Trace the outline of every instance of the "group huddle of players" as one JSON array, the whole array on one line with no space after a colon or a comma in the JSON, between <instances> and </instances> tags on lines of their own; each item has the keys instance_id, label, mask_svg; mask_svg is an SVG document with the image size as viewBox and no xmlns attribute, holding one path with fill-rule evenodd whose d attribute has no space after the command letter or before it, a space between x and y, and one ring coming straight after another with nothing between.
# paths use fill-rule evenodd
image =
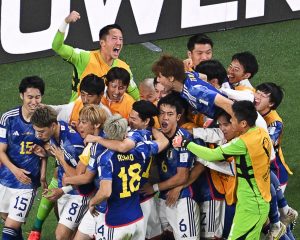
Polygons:
<instances>
[{"instance_id":1,"label":"group huddle of players","mask_svg":"<svg viewBox=\"0 0 300 240\"><path fill-rule=\"evenodd\" d=\"M3 114L0 121L0 212L4 223L2 239L23 239L21 226L25 222L34 200L38 187L42 186L43 194L32 230L28 236L29 240L42 239L42 226L53 207L58 220L54 239L90 239L111 240L132 239L136 240L151 239L245 239L294 239L291 231L298 216L298 212L289 206L283 194L288 180L288 174L292 174L283 157L281 146L283 123L276 110L283 98L283 90L275 83L269 82L253 87L249 80L258 72L258 62L251 52L234 53L227 71L219 61L213 59L213 41L204 34L197 34L189 38L187 45L189 58L183 61L169 55L163 55L151 66L155 77L142 80L137 88L129 66L118 58L123 45L122 29L116 23L100 29L99 38L100 49L93 51L80 50L64 44L65 33L68 25L80 19L80 14L74 10L64 20L53 40L52 49L74 67L71 98L69 104L57 105L46 105L41 103L45 88L45 82L38 76L25 77L18 86L22 105ZM46 183L47 161L55 160L56 165L50 185Z\"/></svg>"}]
</instances>

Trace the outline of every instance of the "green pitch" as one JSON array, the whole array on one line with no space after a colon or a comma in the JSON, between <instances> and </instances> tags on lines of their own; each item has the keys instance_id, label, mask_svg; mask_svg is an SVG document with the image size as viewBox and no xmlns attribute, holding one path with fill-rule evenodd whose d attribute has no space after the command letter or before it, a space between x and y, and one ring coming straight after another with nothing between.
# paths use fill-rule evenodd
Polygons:
<instances>
[{"instance_id":1,"label":"green pitch","mask_svg":"<svg viewBox=\"0 0 300 240\"><path fill-rule=\"evenodd\" d=\"M278 110L285 123L283 146L283 150L286 160L295 174L290 177L288 186L285 195L290 206L300 211L300 190L299 170L300 150L298 146L300 135L299 113L300 99L298 91L300 87L300 20L292 20L292 21L248 27L207 34L214 40L214 58L220 60L226 68L231 60L231 56L235 53L243 51L252 51L257 58L259 63L259 72L251 81L254 86L267 81L272 81L284 87L285 91L285 96L283 102ZM62 104L68 102L71 92L71 80L72 67L58 56L11 64L0 65L0 81L1 85L0 92L1 99L0 104L0 111L1 113L19 104L19 96L17 87L20 81L24 76L33 75L40 75L46 82L46 90L43 102L49 104ZM151 69L152 63L159 58L160 53L151 52L139 44L127 45L123 48L121 59L125 60L130 66L137 82L147 77L152 77ZM155 41L154 43L161 47L165 53L169 53L183 59L186 58L186 44L188 36L172 39ZM56 221L53 212L44 225L42 239L54 240L54 233L56 225ZM34 205L27 222L23 229L25 240L27 237L26 233L31 229L38 205L38 201L39 197L37 197ZM50 160L48 172L48 180L50 180L54 163ZM295 237L300 237L300 226L296 226L294 233Z\"/></svg>"}]
</instances>

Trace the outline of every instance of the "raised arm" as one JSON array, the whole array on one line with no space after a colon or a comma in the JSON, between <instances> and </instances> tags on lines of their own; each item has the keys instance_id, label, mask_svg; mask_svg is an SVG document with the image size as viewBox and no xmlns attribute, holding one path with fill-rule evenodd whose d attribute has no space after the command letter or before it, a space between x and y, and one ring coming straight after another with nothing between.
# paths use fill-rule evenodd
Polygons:
<instances>
[{"instance_id":1,"label":"raised arm","mask_svg":"<svg viewBox=\"0 0 300 240\"><path fill-rule=\"evenodd\" d=\"M79 13L75 11L72 11L64 20L54 38L52 44L52 49L59 55L64 59L76 65L80 64L84 65L88 64L89 56L88 52L77 49L75 49L71 46L64 44L64 39L66 30L69 23L76 22L80 17Z\"/></svg>"}]
</instances>

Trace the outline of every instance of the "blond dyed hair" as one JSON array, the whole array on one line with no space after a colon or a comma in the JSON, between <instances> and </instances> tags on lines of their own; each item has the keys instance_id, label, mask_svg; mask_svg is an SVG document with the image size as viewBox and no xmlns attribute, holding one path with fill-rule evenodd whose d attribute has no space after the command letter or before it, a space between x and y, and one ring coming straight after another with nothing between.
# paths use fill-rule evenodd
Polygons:
<instances>
[{"instance_id":1,"label":"blond dyed hair","mask_svg":"<svg viewBox=\"0 0 300 240\"><path fill-rule=\"evenodd\" d=\"M118 140L123 140L127 131L128 123L126 119L124 118L119 114L116 114L108 118L104 124L104 129L103 129L107 139Z\"/></svg>"},{"instance_id":2,"label":"blond dyed hair","mask_svg":"<svg viewBox=\"0 0 300 240\"><path fill-rule=\"evenodd\" d=\"M89 105L87 105L82 108L79 113L79 118L80 120L84 120L89 122L93 125L95 125L100 124L102 127L108 116L108 115L106 111L102 108L97 105L91 104Z\"/></svg>"}]
</instances>

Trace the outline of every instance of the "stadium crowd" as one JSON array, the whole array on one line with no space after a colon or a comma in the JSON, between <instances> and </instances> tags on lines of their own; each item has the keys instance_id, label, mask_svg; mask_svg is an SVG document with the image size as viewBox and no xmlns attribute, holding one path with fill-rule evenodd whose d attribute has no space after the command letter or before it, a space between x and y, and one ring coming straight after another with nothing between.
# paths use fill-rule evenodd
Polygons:
<instances>
[{"instance_id":1,"label":"stadium crowd","mask_svg":"<svg viewBox=\"0 0 300 240\"><path fill-rule=\"evenodd\" d=\"M183 60L164 54L152 66L153 76L141 81L138 88L129 66L118 58L123 46L123 35L121 27L116 24L106 26L99 31L99 50L89 51L74 48L64 43L64 36L68 25L80 20L80 14L74 10L65 19L55 35L52 46L54 51L74 67L70 102L62 105L47 105L42 103L45 87L44 81L39 76L29 76L22 79L19 88L22 105L3 114L0 121L0 211L4 224L1 239L23 239L21 227L29 213L38 188L41 187L43 192L36 218L28 239L33 240L41 239L42 225L53 208L58 220L55 232L55 239L62 240L74 239L79 240L166 239L278 239L291 240L295 239L292 232L298 214L296 210L289 206L284 194L291 171L285 161L281 147L283 122L276 110L283 99L283 89L274 82L265 82L253 88L250 80L258 71L258 64L255 56L247 51L234 54L227 69L217 60L213 58L213 40L204 34L197 34L189 38L187 45L187 59ZM46 183L47 161L51 161L51 157L55 159L56 165L50 184Z\"/></svg>"}]
</instances>

